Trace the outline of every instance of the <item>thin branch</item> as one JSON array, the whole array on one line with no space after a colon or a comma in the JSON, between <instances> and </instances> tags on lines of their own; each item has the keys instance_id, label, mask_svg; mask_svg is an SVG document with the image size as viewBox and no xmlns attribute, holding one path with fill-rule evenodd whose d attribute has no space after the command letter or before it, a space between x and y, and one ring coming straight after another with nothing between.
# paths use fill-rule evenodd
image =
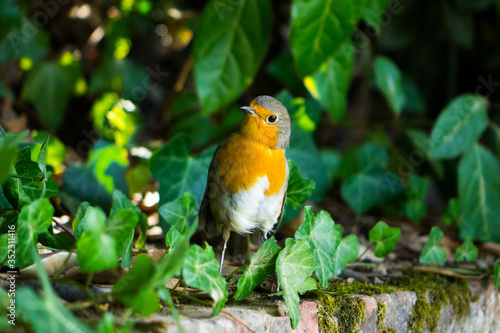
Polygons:
<instances>
[{"instance_id":1,"label":"thin branch","mask_svg":"<svg viewBox=\"0 0 500 333\"><path fill-rule=\"evenodd\" d=\"M69 234L70 234L73 239L75 239L75 238L72 232L63 225L60 223L53 217L52 219L53 221L56 225L58 227L62 229Z\"/></svg>"}]
</instances>

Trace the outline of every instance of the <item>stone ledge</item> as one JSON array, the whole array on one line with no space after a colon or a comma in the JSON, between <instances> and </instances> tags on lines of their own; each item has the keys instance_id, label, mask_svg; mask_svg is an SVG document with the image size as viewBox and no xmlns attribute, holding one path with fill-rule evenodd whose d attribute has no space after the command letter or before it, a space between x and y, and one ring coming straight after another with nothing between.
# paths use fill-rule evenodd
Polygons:
<instances>
[{"instance_id":1,"label":"stone ledge","mask_svg":"<svg viewBox=\"0 0 500 333\"><path fill-rule=\"evenodd\" d=\"M229 305L224 308L224 312L211 319L211 308L192 305L182 305L179 309L181 316L181 324L186 333L195 332L206 332L210 333L227 332L249 332L248 328L255 332L319 332L317 303L313 300L302 300L300 305L301 313L301 320L296 330L292 330L283 299L274 298L259 301L254 305ZM471 303L470 315L458 320L454 315L452 306L447 306L442 309L440 321L436 332L470 333L487 333L500 332L500 294L491 283L483 284L477 281L469 281L469 287L478 297L476 302ZM366 317L359 327L359 332L373 333L377 332L378 310L380 301L386 305L386 314L383 326L396 332L406 332L417 297L416 293L411 291L398 291L391 294L384 294L372 296L360 295L352 295L361 299L366 303L365 313ZM155 314L148 318L141 319L141 323L150 329L154 327L153 332L178 332L177 325L171 316L163 314Z\"/></svg>"}]
</instances>

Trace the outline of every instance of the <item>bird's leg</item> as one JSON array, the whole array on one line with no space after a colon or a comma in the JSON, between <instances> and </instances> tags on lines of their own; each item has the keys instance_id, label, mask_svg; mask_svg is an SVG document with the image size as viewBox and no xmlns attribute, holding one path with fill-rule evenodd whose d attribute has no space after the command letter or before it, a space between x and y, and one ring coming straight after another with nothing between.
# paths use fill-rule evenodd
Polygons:
<instances>
[{"instance_id":1,"label":"bird's leg","mask_svg":"<svg viewBox=\"0 0 500 333\"><path fill-rule=\"evenodd\" d=\"M230 235L230 230L225 228L223 231L223 237L224 243L222 252L220 262L220 272L222 275L222 270L224 259L226 249L228 240Z\"/></svg>"}]
</instances>

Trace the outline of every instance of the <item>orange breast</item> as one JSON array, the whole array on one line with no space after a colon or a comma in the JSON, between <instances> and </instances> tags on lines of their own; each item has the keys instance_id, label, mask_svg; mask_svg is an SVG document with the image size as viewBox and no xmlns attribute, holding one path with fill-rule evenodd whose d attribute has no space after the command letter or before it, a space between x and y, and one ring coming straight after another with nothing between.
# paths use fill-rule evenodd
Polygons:
<instances>
[{"instance_id":1,"label":"orange breast","mask_svg":"<svg viewBox=\"0 0 500 333\"><path fill-rule=\"evenodd\" d=\"M278 193L286 180L286 158L283 149L271 149L260 143L253 140L244 139L238 134L231 137L220 150L218 158L219 162L219 176L223 184L227 190L233 193L244 190L247 190L255 184L258 179L267 175L270 186L264 193L269 196Z\"/></svg>"}]
</instances>

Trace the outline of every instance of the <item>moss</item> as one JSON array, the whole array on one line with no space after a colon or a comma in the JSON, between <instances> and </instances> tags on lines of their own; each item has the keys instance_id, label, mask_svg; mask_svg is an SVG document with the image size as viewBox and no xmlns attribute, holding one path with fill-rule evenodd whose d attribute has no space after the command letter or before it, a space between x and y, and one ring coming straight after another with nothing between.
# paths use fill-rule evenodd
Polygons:
<instances>
[{"instance_id":1,"label":"moss","mask_svg":"<svg viewBox=\"0 0 500 333\"><path fill-rule=\"evenodd\" d=\"M396 329L392 327L385 327L384 325L387 308L385 303L383 302L378 302L377 313L377 333L392 333L396 332Z\"/></svg>"},{"instance_id":2,"label":"moss","mask_svg":"<svg viewBox=\"0 0 500 333\"><path fill-rule=\"evenodd\" d=\"M319 324L321 332L339 332L354 333L359 330L359 324L365 320L365 312L366 304L362 299L347 295L332 296L325 293L318 293L318 299L320 303L318 317Z\"/></svg>"},{"instance_id":3,"label":"moss","mask_svg":"<svg viewBox=\"0 0 500 333\"><path fill-rule=\"evenodd\" d=\"M349 283L335 281L330 284L329 289L339 296L333 296L322 294L321 301L325 309L320 324L323 331L334 332L341 331L352 332L356 330L345 330L341 323L337 323L330 313L335 313L328 308L338 308L339 298L354 294L374 295L383 294L389 294L399 291L414 291L418 297L412 312L408 326L408 330L412 332L423 332L427 328L432 332L436 332L440 321L441 310L447 306L453 306L455 316L459 319L470 313L470 303L476 301L468 286L468 282L464 279L450 278L435 274L408 274L401 277L392 279L385 285L374 285L365 281L356 281ZM383 327L385 316L385 304L381 303L378 311L377 332L395 332L394 328L388 327ZM324 300L327 296L333 299L332 303ZM331 328L335 323L335 331ZM359 320L355 322L357 328Z\"/></svg>"}]
</instances>

